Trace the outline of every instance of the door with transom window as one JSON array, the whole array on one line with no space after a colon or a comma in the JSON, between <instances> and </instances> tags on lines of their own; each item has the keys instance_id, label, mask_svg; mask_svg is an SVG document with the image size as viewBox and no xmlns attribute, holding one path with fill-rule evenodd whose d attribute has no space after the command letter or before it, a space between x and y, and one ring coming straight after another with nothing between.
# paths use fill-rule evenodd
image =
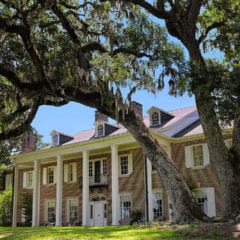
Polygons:
<instances>
[{"instance_id":1,"label":"door with transom window","mask_svg":"<svg viewBox=\"0 0 240 240\"><path fill-rule=\"evenodd\" d=\"M106 198L104 197L97 197L99 196L92 198L90 202L90 215L91 225L94 226L105 226L107 222L106 215Z\"/></svg>"}]
</instances>

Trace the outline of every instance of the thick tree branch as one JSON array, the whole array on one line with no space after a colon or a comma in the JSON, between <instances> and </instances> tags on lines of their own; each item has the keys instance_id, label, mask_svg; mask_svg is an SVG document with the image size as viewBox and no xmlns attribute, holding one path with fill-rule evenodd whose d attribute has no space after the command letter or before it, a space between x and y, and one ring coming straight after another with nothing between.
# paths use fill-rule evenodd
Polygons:
<instances>
[{"instance_id":1,"label":"thick tree branch","mask_svg":"<svg viewBox=\"0 0 240 240\"><path fill-rule=\"evenodd\" d=\"M166 12L164 8L159 8L160 5L161 7L161 4L157 3L158 7L157 7L154 6L146 1L142 0L133 0L127 1L123 0L123 2L125 2L129 3L129 2L133 3L142 7L156 17L162 19L167 19L169 17L168 12ZM163 2L159 0L158 0L158 2Z\"/></svg>"},{"instance_id":2,"label":"thick tree branch","mask_svg":"<svg viewBox=\"0 0 240 240\"><path fill-rule=\"evenodd\" d=\"M7 78L13 85L14 86L20 90L25 93L26 97L31 97L35 95L41 94L39 91L40 88L45 91L46 91L46 95L50 90L47 85L46 87L46 82L42 81L30 82L32 83L22 82L21 80L16 74L16 73L8 68L7 68L5 64L0 64L0 75L1 75Z\"/></svg>"},{"instance_id":3,"label":"thick tree branch","mask_svg":"<svg viewBox=\"0 0 240 240\"><path fill-rule=\"evenodd\" d=\"M200 11L200 9L202 5L202 0L192 0L191 3L188 13L187 21L188 25L188 29L191 34L191 36L195 36L196 28L196 21Z\"/></svg>"},{"instance_id":4,"label":"thick tree branch","mask_svg":"<svg viewBox=\"0 0 240 240\"><path fill-rule=\"evenodd\" d=\"M197 41L198 41L199 44L201 44L204 39L206 39L207 36L210 31L223 26L224 24L224 22L215 22L213 23L206 28L204 33L199 37Z\"/></svg>"},{"instance_id":5,"label":"thick tree branch","mask_svg":"<svg viewBox=\"0 0 240 240\"><path fill-rule=\"evenodd\" d=\"M28 115L25 120L15 126L12 126L12 125L8 128L3 130L0 134L0 141L21 135L29 126L29 125L33 120L37 112L39 105L39 104L36 100L32 107L28 109ZM14 121L15 120L11 121L14 122ZM17 122L19 122L18 120Z\"/></svg>"},{"instance_id":6,"label":"thick tree branch","mask_svg":"<svg viewBox=\"0 0 240 240\"><path fill-rule=\"evenodd\" d=\"M82 47L81 50L84 54L85 53L92 51L98 51L102 53L103 53L107 52L106 48L101 44L97 42L94 42L90 43Z\"/></svg>"},{"instance_id":7,"label":"thick tree branch","mask_svg":"<svg viewBox=\"0 0 240 240\"><path fill-rule=\"evenodd\" d=\"M117 55L119 53L125 53L130 54L139 58L146 57L150 58L151 60L153 59L153 55L148 54L144 52L138 52L133 49L125 48L119 48L113 51L113 55Z\"/></svg>"},{"instance_id":8,"label":"thick tree branch","mask_svg":"<svg viewBox=\"0 0 240 240\"><path fill-rule=\"evenodd\" d=\"M67 32L73 42L80 45L81 43L76 32L75 31L75 30L67 18L64 14L58 7L55 2L51 8L53 12L54 12L61 22L64 28Z\"/></svg>"}]
</instances>

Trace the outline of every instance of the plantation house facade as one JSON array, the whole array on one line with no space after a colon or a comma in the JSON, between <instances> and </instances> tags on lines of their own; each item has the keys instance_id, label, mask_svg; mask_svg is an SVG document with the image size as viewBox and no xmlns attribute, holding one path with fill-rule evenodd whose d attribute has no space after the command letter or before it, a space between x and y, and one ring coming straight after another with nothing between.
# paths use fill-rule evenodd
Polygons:
<instances>
[{"instance_id":1,"label":"plantation house facade","mask_svg":"<svg viewBox=\"0 0 240 240\"><path fill-rule=\"evenodd\" d=\"M12 225L14 226L25 221L21 201L23 192L28 191L32 196L32 226L49 225L61 226L68 225L96 226L128 224L132 221L157 221L172 218L173 214L169 200L160 178L138 144L125 128L120 125L109 123L106 116L96 112L95 117L95 128L80 132L72 136L55 130L51 132L52 140L52 145L42 150L32 151L30 147L25 149L24 153L12 157L14 166L13 215ZM215 171L209 159L209 155L196 108L190 107L168 112L156 107L150 108L147 117L142 118L142 106L134 102L134 109L151 131L154 136L175 163L177 168L183 175L186 181L192 190L197 202L207 215L211 217L221 216L221 207L219 187ZM226 144L232 143L228 138L230 130L225 130ZM6 186L10 182L11 173L7 173L6 178ZM31 146L32 139L28 139L27 147Z\"/></svg>"}]
</instances>

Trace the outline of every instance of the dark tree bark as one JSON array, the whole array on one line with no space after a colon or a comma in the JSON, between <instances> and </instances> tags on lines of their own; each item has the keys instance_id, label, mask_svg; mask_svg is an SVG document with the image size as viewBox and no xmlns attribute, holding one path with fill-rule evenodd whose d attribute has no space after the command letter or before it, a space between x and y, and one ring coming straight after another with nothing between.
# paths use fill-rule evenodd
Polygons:
<instances>
[{"instance_id":1,"label":"dark tree bark","mask_svg":"<svg viewBox=\"0 0 240 240\"><path fill-rule=\"evenodd\" d=\"M240 126L239 115L236 110L236 115L234 121L232 139L232 146L229 150L224 143L224 138L222 134L222 130L219 124L219 119L216 112L211 90L209 86L211 81L208 75L208 70L204 59L200 50L200 45L209 32L213 29L220 27L225 23L221 22L213 23L207 27L204 35L197 39L196 27L197 18L200 13L200 8L204 6L203 1L198 0L192 1L188 1L187 6L184 7L184 3L180 4L182 8L178 7L178 1L174 4L171 5L171 9L167 11L163 9L165 1L157 0L159 9L155 9L155 7L148 4L146 6L146 1L141 1L137 2L133 0L131 2L139 5L144 8L157 17L165 20L168 31L172 36L180 40L189 52L190 60L190 65L198 67L198 73L192 72L193 77L191 83L192 87L192 91L195 95L196 103L209 149L211 162L213 163L216 169L221 189L222 207L223 216L230 218L234 218L240 214L240 146L239 142Z\"/></svg>"}]
</instances>

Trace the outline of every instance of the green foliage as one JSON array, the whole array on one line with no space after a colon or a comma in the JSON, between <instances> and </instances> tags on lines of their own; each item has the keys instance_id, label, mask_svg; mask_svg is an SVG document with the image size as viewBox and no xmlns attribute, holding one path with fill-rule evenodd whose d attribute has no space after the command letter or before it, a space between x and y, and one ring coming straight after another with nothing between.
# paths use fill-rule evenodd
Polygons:
<instances>
[{"instance_id":1,"label":"green foliage","mask_svg":"<svg viewBox=\"0 0 240 240\"><path fill-rule=\"evenodd\" d=\"M165 75L173 80L184 79L183 75L184 71L183 52L181 48L174 43L168 40L166 29L157 24L148 17L147 13L141 10L139 6L131 5L125 8L123 3L114 3L110 1L92 1L81 4L77 1L60 1L52 3L48 2L22 1L18 3L13 1L0 3L1 21L7 23L0 26L0 30L2 49L0 56L1 60L0 64L0 96L3 100L0 107L0 134L16 128L15 135L26 130L26 125L30 125L39 105L46 104L59 105L67 103L74 96L68 96L68 88L73 86L86 92L97 91L104 95L108 95L108 91L122 87L129 87L130 91L134 88L139 89L143 88L156 92L157 86L161 90L163 85L159 80L159 75Z\"/></svg>"},{"instance_id":2,"label":"green foliage","mask_svg":"<svg viewBox=\"0 0 240 240\"><path fill-rule=\"evenodd\" d=\"M0 192L0 225L2 225L7 226L11 224L12 208L12 187L10 184L9 188L2 192Z\"/></svg>"},{"instance_id":3,"label":"green foliage","mask_svg":"<svg viewBox=\"0 0 240 240\"><path fill-rule=\"evenodd\" d=\"M24 217L24 225L29 226L31 226L32 220L32 193L30 191L26 190L22 192L22 199L21 201L22 213Z\"/></svg>"}]
</instances>

